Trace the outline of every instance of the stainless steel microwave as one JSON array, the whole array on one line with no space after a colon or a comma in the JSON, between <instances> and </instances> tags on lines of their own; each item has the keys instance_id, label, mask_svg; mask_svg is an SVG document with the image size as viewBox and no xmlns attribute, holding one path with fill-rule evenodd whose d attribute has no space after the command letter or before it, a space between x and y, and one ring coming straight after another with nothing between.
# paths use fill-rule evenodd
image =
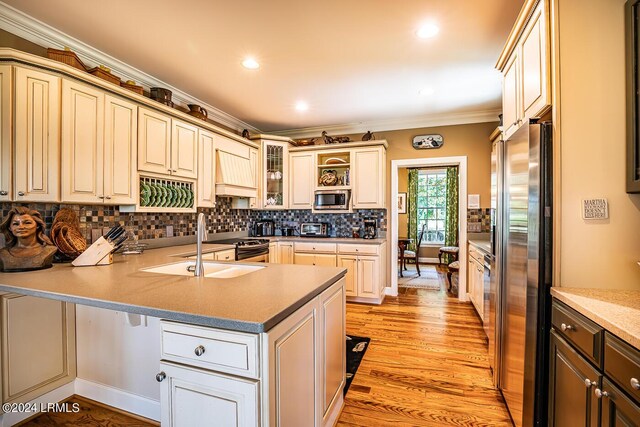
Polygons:
<instances>
[{"instance_id":1,"label":"stainless steel microwave","mask_svg":"<svg viewBox=\"0 0 640 427\"><path fill-rule=\"evenodd\" d=\"M314 210L349 210L350 206L350 202L351 190L315 190L314 205Z\"/></svg>"}]
</instances>

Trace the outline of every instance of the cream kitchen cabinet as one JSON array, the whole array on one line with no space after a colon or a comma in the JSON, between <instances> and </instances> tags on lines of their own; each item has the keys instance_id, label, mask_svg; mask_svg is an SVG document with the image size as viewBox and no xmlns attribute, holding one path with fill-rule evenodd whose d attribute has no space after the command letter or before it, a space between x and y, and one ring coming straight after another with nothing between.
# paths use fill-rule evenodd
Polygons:
<instances>
[{"instance_id":1,"label":"cream kitchen cabinet","mask_svg":"<svg viewBox=\"0 0 640 427\"><path fill-rule=\"evenodd\" d=\"M256 204L258 181L257 175L258 159L258 153L256 149L221 135L216 135L217 162L216 165L216 194L220 196L229 196L240 197L250 200L245 206L237 206L237 208L253 208Z\"/></svg>"},{"instance_id":2,"label":"cream kitchen cabinet","mask_svg":"<svg viewBox=\"0 0 640 427\"><path fill-rule=\"evenodd\" d=\"M345 289L346 296L355 301L380 303L383 298L383 290L385 286L386 278L386 243L377 245L338 244L338 250L337 261L339 267L343 267L347 269Z\"/></svg>"},{"instance_id":3,"label":"cream kitchen cabinet","mask_svg":"<svg viewBox=\"0 0 640 427\"><path fill-rule=\"evenodd\" d=\"M256 208L261 209L275 210L288 208L289 183L289 172L288 168L289 158L288 148L289 144L287 141L273 140L268 136L260 134L260 138L253 140L260 145L257 177L258 179L258 193L259 195Z\"/></svg>"},{"instance_id":4,"label":"cream kitchen cabinet","mask_svg":"<svg viewBox=\"0 0 640 427\"><path fill-rule=\"evenodd\" d=\"M21 202L59 202L60 142L60 78L44 72L22 67L15 67L15 80L14 137L14 200Z\"/></svg>"},{"instance_id":5,"label":"cream kitchen cabinet","mask_svg":"<svg viewBox=\"0 0 640 427\"><path fill-rule=\"evenodd\" d=\"M335 267L337 264L336 255L336 244L332 243L300 242L296 242L294 246L294 264L321 266L328 266Z\"/></svg>"},{"instance_id":6,"label":"cream kitchen cabinet","mask_svg":"<svg viewBox=\"0 0 640 427\"><path fill-rule=\"evenodd\" d=\"M187 178L196 178L198 165L198 131L197 127L144 107L140 107L138 123L138 171L148 172Z\"/></svg>"},{"instance_id":7,"label":"cream kitchen cabinet","mask_svg":"<svg viewBox=\"0 0 640 427\"><path fill-rule=\"evenodd\" d=\"M137 133L137 106L123 99L117 98L91 86L65 79L62 84L62 201L79 203L136 204L136 189L135 185L136 169L134 163Z\"/></svg>"},{"instance_id":8,"label":"cream kitchen cabinet","mask_svg":"<svg viewBox=\"0 0 640 427\"><path fill-rule=\"evenodd\" d=\"M73 304L42 298L7 293L0 296L0 317L2 349L1 361L2 383L2 403L25 403L74 380L76 373L75 346L75 309Z\"/></svg>"},{"instance_id":9,"label":"cream kitchen cabinet","mask_svg":"<svg viewBox=\"0 0 640 427\"><path fill-rule=\"evenodd\" d=\"M477 312L480 318L484 320L484 255L472 246L470 244L468 254L468 266L469 286L468 295Z\"/></svg>"},{"instance_id":10,"label":"cream kitchen cabinet","mask_svg":"<svg viewBox=\"0 0 640 427\"><path fill-rule=\"evenodd\" d=\"M228 249L230 250L226 250L215 252L215 254L214 259L220 261L234 261L235 259L235 250L233 249Z\"/></svg>"},{"instance_id":11,"label":"cream kitchen cabinet","mask_svg":"<svg viewBox=\"0 0 640 427\"><path fill-rule=\"evenodd\" d=\"M12 129L13 113L12 84L12 67L8 65L0 65L0 201L8 201L12 200L13 196L12 180L13 176L13 146Z\"/></svg>"},{"instance_id":12,"label":"cream kitchen cabinet","mask_svg":"<svg viewBox=\"0 0 640 427\"><path fill-rule=\"evenodd\" d=\"M162 359L156 379L161 383L161 421L163 426L174 427L211 425L213 419L216 426L313 426L322 427L334 425L342 407L346 365L345 348L345 314L344 279L341 279L268 331L260 334L243 333L166 321L162 321Z\"/></svg>"},{"instance_id":13,"label":"cream kitchen cabinet","mask_svg":"<svg viewBox=\"0 0 640 427\"><path fill-rule=\"evenodd\" d=\"M277 242L271 242L269 245L269 249L268 262L271 263L278 263L278 247Z\"/></svg>"},{"instance_id":14,"label":"cream kitchen cabinet","mask_svg":"<svg viewBox=\"0 0 640 427\"><path fill-rule=\"evenodd\" d=\"M347 268L347 272L345 278L345 295L348 297L358 297L358 283L357 279L358 259L358 255L337 255L337 267Z\"/></svg>"},{"instance_id":15,"label":"cream kitchen cabinet","mask_svg":"<svg viewBox=\"0 0 640 427\"><path fill-rule=\"evenodd\" d=\"M498 66L503 74L503 131L505 139L510 137L517 129L531 118L539 117L548 111L551 103L550 90L550 51L548 39L548 1L542 0L531 13L528 21L522 30L512 35L518 39L513 43L507 41L507 46L514 46L508 57L503 60L505 51L501 57Z\"/></svg>"},{"instance_id":16,"label":"cream kitchen cabinet","mask_svg":"<svg viewBox=\"0 0 640 427\"><path fill-rule=\"evenodd\" d=\"M358 148L353 150L351 157L353 163L352 174L352 196L354 209L381 209L385 208L385 194L386 188L384 184L386 181L386 151L383 146L368 148Z\"/></svg>"},{"instance_id":17,"label":"cream kitchen cabinet","mask_svg":"<svg viewBox=\"0 0 640 427\"><path fill-rule=\"evenodd\" d=\"M283 264L294 264L294 247L293 242L277 242L278 256L278 263Z\"/></svg>"},{"instance_id":18,"label":"cream kitchen cabinet","mask_svg":"<svg viewBox=\"0 0 640 427\"><path fill-rule=\"evenodd\" d=\"M289 160L290 167L289 194L289 209L313 209L313 202L315 183L315 169L314 154L311 152L302 152L300 153L291 153Z\"/></svg>"},{"instance_id":19,"label":"cream kitchen cabinet","mask_svg":"<svg viewBox=\"0 0 640 427\"><path fill-rule=\"evenodd\" d=\"M199 134L198 179L197 183L198 187L198 207L215 207L216 202L215 193L215 181L216 175L215 171L216 165L216 155L215 136L213 133L200 129Z\"/></svg>"}]
</instances>

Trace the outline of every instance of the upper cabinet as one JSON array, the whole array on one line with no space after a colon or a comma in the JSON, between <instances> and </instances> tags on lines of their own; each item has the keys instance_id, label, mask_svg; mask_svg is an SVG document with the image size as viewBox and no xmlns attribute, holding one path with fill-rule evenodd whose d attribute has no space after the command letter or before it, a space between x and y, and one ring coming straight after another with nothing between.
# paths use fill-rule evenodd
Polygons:
<instances>
[{"instance_id":1,"label":"upper cabinet","mask_svg":"<svg viewBox=\"0 0 640 427\"><path fill-rule=\"evenodd\" d=\"M166 115L140 106L139 111L139 122L138 167L139 171L170 175L185 178L197 178L198 127L170 117Z\"/></svg>"},{"instance_id":2,"label":"upper cabinet","mask_svg":"<svg viewBox=\"0 0 640 427\"><path fill-rule=\"evenodd\" d=\"M216 202L215 197L215 179L216 175L215 170L216 165L215 136L213 133L204 130L200 130L199 135L198 178L198 207L214 207Z\"/></svg>"},{"instance_id":3,"label":"upper cabinet","mask_svg":"<svg viewBox=\"0 0 640 427\"><path fill-rule=\"evenodd\" d=\"M134 164L137 129L137 108L134 104L106 94L97 88L70 80L62 80L62 201L82 203L135 204L135 177L136 169Z\"/></svg>"},{"instance_id":4,"label":"upper cabinet","mask_svg":"<svg viewBox=\"0 0 640 427\"><path fill-rule=\"evenodd\" d=\"M15 95L14 124L15 157L14 170L14 200L18 201L55 202L59 201L60 143L60 77L44 72L22 67L15 67Z\"/></svg>"},{"instance_id":5,"label":"upper cabinet","mask_svg":"<svg viewBox=\"0 0 640 427\"><path fill-rule=\"evenodd\" d=\"M288 159L288 143L275 141L262 140L261 145L261 165L259 165L259 190L260 196L259 207L266 209L284 209L288 207Z\"/></svg>"},{"instance_id":6,"label":"upper cabinet","mask_svg":"<svg viewBox=\"0 0 640 427\"><path fill-rule=\"evenodd\" d=\"M503 72L503 130L505 139L509 138L519 127L530 119L540 117L546 113L551 105L549 72L550 66L550 50L548 40L548 5L546 0L539 1L531 0L526 2L517 21L516 25L498 62L498 68Z\"/></svg>"},{"instance_id":7,"label":"upper cabinet","mask_svg":"<svg viewBox=\"0 0 640 427\"><path fill-rule=\"evenodd\" d=\"M386 151L383 146L369 148L355 149L352 154L353 170L353 175L352 196L354 209L380 209L385 208L384 199L386 188L385 184L386 172Z\"/></svg>"},{"instance_id":8,"label":"upper cabinet","mask_svg":"<svg viewBox=\"0 0 640 427\"><path fill-rule=\"evenodd\" d=\"M313 205L313 197L315 185L314 154L313 152L290 153L290 168L291 178L289 181L289 209L312 209Z\"/></svg>"},{"instance_id":9,"label":"upper cabinet","mask_svg":"<svg viewBox=\"0 0 640 427\"><path fill-rule=\"evenodd\" d=\"M216 165L216 194L222 196L232 196L255 199L257 196L257 150L241 143L221 135L216 135L217 160ZM246 208L255 207L255 200Z\"/></svg>"},{"instance_id":10,"label":"upper cabinet","mask_svg":"<svg viewBox=\"0 0 640 427\"><path fill-rule=\"evenodd\" d=\"M12 200L13 196L12 179L12 160L13 152L12 148L13 144L12 131L12 113L13 109L12 96L12 67L7 65L0 65L0 201L7 201Z\"/></svg>"}]
</instances>

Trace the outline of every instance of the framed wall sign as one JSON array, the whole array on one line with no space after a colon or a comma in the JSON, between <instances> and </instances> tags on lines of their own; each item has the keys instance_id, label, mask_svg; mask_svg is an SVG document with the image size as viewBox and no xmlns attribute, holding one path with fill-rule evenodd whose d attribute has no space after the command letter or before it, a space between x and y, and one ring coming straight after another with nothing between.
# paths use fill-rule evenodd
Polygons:
<instances>
[{"instance_id":1,"label":"framed wall sign","mask_svg":"<svg viewBox=\"0 0 640 427\"><path fill-rule=\"evenodd\" d=\"M414 137L412 141L412 145L414 149L426 149L439 148L443 145L444 141L442 135L436 134L429 135L419 135Z\"/></svg>"},{"instance_id":2,"label":"framed wall sign","mask_svg":"<svg viewBox=\"0 0 640 427\"><path fill-rule=\"evenodd\" d=\"M407 193L398 193L398 213L401 214L406 214L407 212L407 206L406 201Z\"/></svg>"},{"instance_id":3,"label":"framed wall sign","mask_svg":"<svg viewBox=\"0 0 640 427\"><path fill-rule=\"evenodd\" d=\"M625 7L626 55L626 84L627 106L626 110L627 128L627 143L626 188L627 193L640 193L640 124L639 114L640 96L638 92L640 79L640 34L638 30L638 19L640 19L640 0L627 0Z\"/></svg>"}]
</instances>

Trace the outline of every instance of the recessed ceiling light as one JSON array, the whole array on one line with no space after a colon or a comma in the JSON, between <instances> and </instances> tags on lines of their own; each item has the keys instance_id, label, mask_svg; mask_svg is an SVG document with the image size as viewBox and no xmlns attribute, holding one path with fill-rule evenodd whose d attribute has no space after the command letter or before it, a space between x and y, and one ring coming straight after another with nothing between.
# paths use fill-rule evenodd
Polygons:
<instances>
[{"instance_id":1,"label":"recessed ceiling light","mask_svg":"<svg viewBox=\"0 0 640 427\"><path fill-rule=\"evenodd\" d=\"M259 63L253 58L249 57L245 59L244 59L242 63L243 66L248 69L257 69L260 67Z\"/></svg>"},{"instance_id":2,"label":"recessed ceiling light","mask_svg":"<svg viewBox=\"0 0 640 427\"><path fill-rule=\"evenodd\" d=\"M418 94L421 96L428 96L434 94L434 89L430 87L429 87L418 90Z\"/></svg>"},{"instance_id":3,"label":"recessed ceiling light","mask_svg":"<svg viewBox=\"0 0 640 427\"><path fill-rule=\"evenodd\" d=\"M297 101L295 105L295 109L298 111L307 111L309 107L309 105L304 101Z\"/></svg>"},{"instance_id":4,"label":"recessed ceiling light","mask_svg":"<svg viewBox=\"0 0 640 427\"><path fill-rule=\"evenodd\" d=\"M434 37L438 34L440 30L438 26L437 25L432 23L427 23L429 24L425 24L419 28L416 32L417 36L422 39L426 39Z\"/></svg>"}]
</instances>

